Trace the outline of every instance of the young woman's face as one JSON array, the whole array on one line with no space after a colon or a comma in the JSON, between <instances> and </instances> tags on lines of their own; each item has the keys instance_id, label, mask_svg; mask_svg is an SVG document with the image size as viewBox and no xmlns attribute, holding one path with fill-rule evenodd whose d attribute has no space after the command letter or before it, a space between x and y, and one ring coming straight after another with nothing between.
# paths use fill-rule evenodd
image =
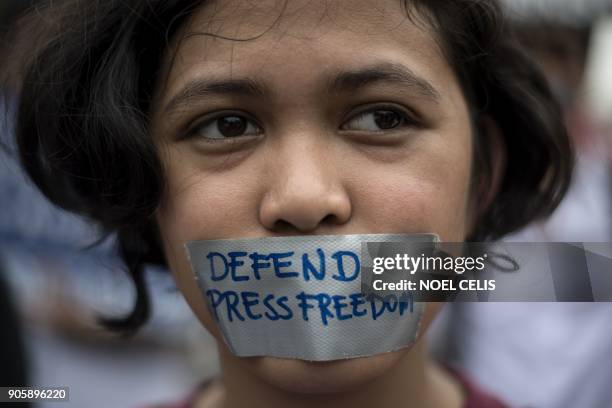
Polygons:
<instances>
[{"instance_id":1,"label":"young woman's face","mask_svg":"<svg viewBox=\"0 0 612 408\"><path fill-rule=\"evenodd\" d=\"M167 190L157 215L166 257L180 290L204 325L218 338L222 339L196 285L183 245L192 240L314 234L393 233L436 233L445 241L462 241L471 225L470 195L473 136L467 106L453 71L441 53L433 34L409 20L399 0L358 0L349 2L268 0L255 2L215 1L204 5L195 13L165 58L166 69L155 98L152 131L166 170ZM289 389L318 392L350 388L380 375L407 354L407 350L373 357L321 364L270 358L239 359L239 363L267 381ZM435 307L429 306L425 319L431 320Z\"/></svg>"}]
</instances>

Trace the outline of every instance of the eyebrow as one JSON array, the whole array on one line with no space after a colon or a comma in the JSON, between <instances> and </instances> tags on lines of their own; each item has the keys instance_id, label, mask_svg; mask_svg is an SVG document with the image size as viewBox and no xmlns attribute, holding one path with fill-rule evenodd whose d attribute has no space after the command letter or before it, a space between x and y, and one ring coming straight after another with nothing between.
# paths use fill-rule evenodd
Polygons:
<instances>
[{"instance_id":1,"label":"eyebrow","mask_svg":"<svg viewBox=\"0 0 612 408\"><path fill-rule=\"evenodd\" d=\"M437 103L440 99L440 93L426 80L416 74L408 68L399 64L385 63L352 71L344 71L335 75L329 83L327 90L331 93L351 92L364 87L378 83L386 83L405 86L412 89L419 94L432 100ZM226 79L216 80L196 79L187 83L170 101L163 110L167 113L187 105L200 98L212 95L230 95L238 97L265 97L271 94L270 90L264 83L248 78L241 79Z\"/></svg>"},{"instance_id":2,"label":"eyebrow","mask_svg":"<svg viewBox=\"0 0 612 408\"><path fill-rule=\"evenodd\" d=\"M435 102L439 102L440 98L440 94L430 82L419 76L411 70L403 65L390 63L386 63L362 69L339 73L332 81L329 88L333 92L345 92L368 86L377 83L386 83L400 85L411 88L420 95L431 99Z\"/></svg>"},{"instance_id":3,"label":"eyebrow","mask_svg":"<svg viewBox=\"0 0 612 408\"><path fill-rule=\"evenodd\" d=\"M181 106L188 105L195 100L211 95L226 95L256 97L266 96L270 92L265 85L252 79L240 79L210 80L196 79L186 84L170 101L166 106L164 111L169 112L181 107Z\"/></svg>"}]
</instances>

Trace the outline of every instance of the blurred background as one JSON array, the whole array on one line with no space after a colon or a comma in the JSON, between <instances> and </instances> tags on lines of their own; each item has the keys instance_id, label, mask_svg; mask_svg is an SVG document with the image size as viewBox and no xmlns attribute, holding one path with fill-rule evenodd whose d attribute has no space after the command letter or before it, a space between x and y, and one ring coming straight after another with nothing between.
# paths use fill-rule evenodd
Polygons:
<instances>
[{"instance_id":1,"label":"blurred background","mask_svg":"<svg viewBox=\"0 0 612 408\"><path fill-rule=\"evenodd\" d=\"M527 407L568 408L572 407L599 408L612 407L612 325L612 303L464 303L447 305L429 333L432 351L438 358L463 370L479 383L514 406ZM525 49L543 70L563 108L565 119L576 149L576 165L570 190L553 216L545 222L535 223L504 240L511 241L542 242L609 242L612 235L612 132L612 31L611 2L607 0L504 0L511 23Z\"/></svg>"},{"instance_id":2,"label":"blurred background","mask_svg":"<svg viewBox=\"0 0 612 408\"><path fill-rule=\"evenodd\" d=\"M182 399L196 386L195 381L214 376L219 371L214 342L192 315L166 271L151 269L147 274L153 301L153 318L135 338L121 340L101 330L95 323L96 316L113 316L129 310L133 300L132 286L115 254L112 237L88 249L100 236L93 227L47 203L24 176L15 160L10 117L17 95L10 83L1 88L0 165L0 324L0 385L70 386L70 407L139 407L149 404ZM461 367L490 390L516 406L612 408L612 303L568 304L535 303L491 304L447 305L429 336L432 353L443 361ZM610 0L504 0L510 19L526 49L542 67L564 108L566 120L578 152L576 172L569 195L551 219L531 226L507 239L517 241L609 241L612 234L612 52L612 5ZM0 37L32 1L0 0Z\"/></svg>"},{"instance_id":3,"label":"blurred background","mask_svg":"<svg viewBox=\"0 0 612 408\"><path fill-rule=\"evenodd\" d=\"M134 338L122 339L103 331L96 323L96 318L121 315L130 309L134 298L133 286L115 252L113 236L88 250L99 238L99 231L72 215L56 208L46 201L25 177L16 160L11 128L11 117L17 95L11 84L5 84L0 90L0 211L0 360L0 386L70 386L70 402L59 405L83 408L138 407L184 399L202 379L216 374L218 364L213 340L197 321L176 289L168 272L152 269L146 273L151 290L153 315L146 327ZM12 22L34 2L29 0L0 0L0 36L4 35ZM35 405L39 407L57 407L58 402Z\"/></svg>"}]
</instances>

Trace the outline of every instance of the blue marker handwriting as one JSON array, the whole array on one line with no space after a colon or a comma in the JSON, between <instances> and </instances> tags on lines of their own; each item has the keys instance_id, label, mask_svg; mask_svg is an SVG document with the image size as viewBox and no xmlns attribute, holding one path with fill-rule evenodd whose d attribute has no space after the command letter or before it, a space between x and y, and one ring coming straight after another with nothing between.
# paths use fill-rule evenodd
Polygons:
<instances>
[{"instance_id":1,"label":"blue marker handwriting","mask_svg":"<svg viewBox=\"0 0 612 408\"><path fill-rule=\"evenodd\" d=\"M303 279L307 281L316 280L320 281L329 278L342 282L350 282L358 278L360 273L360 262L359 257L356 253L349 251L336 251L327 255L322 249L318 248L314 253L303 253L299 254L292 251L283 252L265 253L235 251L226 253L214 252L209 252L206 257L208 261L208 272L212 281L216 282L230 279L234 282L242 282L252 280L261 280L264 274L273 274L275 278L285 279L292 278Z\"/></svg>"},{"instance_id":2,"label":"blue marker handwriting","mask_svg":"<svg viewBox=\"0 0 612 408\"><path fill-rule=\"evenodd\" d=\"M250 320L266 319L273 321L296 319L301 319L305 321L320 321L325 327L333 321L341 321L356 318L369 318L375 321L385 314L396 313L402 316L408 311L413 313L413 304L411 294L392 295L368 298L361 293L355 293L347 296L322 293L309 294L302 291L293 297L268 294L263 295L256 292L221 291L216 289L208 289L206 295L214 317L219 321L219 315L223 314L229 323Z\"/></svg>"}]
</instances>

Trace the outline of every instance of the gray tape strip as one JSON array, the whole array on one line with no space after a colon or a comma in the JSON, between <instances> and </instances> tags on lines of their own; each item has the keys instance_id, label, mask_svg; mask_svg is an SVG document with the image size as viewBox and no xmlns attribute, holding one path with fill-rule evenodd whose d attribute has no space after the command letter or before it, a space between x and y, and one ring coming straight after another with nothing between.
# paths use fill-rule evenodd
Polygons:
<instances>
[{"instance_id":1,"label":"gray tape strip","mask_svg":"<svg viewBox=\"0 0 612 408\"><path fill-rule=\"evenodd\" d=\"M324 361L368 356L396 350L412 345L417 336L424 305L405 297L390 296L383 299L365 299L360 286L360 251L362 242L401 242L408 243L437 241L437 236L430 234L378 234L374 235L347 235L282 237L236 240L196 241L185 244L199 286L230 350L237 356L267 356L317 361Z\"/></svg>"}]
</instances>

